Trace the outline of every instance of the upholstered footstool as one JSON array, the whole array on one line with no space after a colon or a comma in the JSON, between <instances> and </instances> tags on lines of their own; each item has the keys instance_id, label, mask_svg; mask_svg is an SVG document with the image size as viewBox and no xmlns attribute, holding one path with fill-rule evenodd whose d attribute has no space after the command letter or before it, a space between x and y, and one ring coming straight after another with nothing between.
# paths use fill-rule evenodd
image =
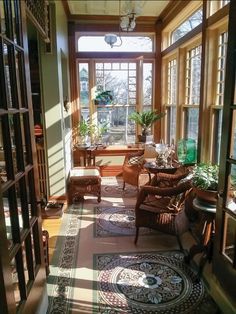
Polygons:
<instances>
[{"instance_id":1,"label":"upholstered footstool","mask_svg":"<svg viewBox=\"0 0 236 314\"><path fill-rule=\"evenodd\" d=\"M83 199L85 195L93 195L97 196L97 199L99 203L101 200L101 177L99 168L94 166L89 166L91 167L75 167L71 170L70 175L68 191L68 204L72 204L75 197L79 199Z\"/></svg>"}]
</instances>

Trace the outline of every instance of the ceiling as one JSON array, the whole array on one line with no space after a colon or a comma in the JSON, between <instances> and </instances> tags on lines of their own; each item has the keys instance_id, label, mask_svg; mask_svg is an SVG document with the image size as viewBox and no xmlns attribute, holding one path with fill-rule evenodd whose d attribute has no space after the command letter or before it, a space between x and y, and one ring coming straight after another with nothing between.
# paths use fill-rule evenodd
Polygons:
<instances>
[{"instance_id":1,"label":"ceiling","mask_svg":"<svg viewBox=\"0 0 236 314\"><path fill-rule=\"evenodd\" d=\"M94 1L90 0L85 1L83 0L67 0L68 5L69 9L71 15L118 15L118 16L124 14L128 2L135 7L135 13L138 13L138 16L147 16L158 17L170 1L168 0L159 0L143 1L139 0L133 1L128 1L120 0L122 1L105 0L101 1L97 0ZM120 14L119 13L119 5L120 7Z\"/></svg>"}]
</instances>

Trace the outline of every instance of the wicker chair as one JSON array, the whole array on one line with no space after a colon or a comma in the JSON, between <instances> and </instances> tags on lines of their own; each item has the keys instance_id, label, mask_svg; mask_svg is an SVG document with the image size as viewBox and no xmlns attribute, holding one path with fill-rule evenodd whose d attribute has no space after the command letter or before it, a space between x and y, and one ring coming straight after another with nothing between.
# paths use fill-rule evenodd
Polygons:
<instances>
[{"instance_id":1,"label":"wicker chair","mask_svg":"<svg viewBox=\"0 0 236 314\"><path fill-rule=\"evenodd\" d=\"M140 227L146 227L176 236L181 250L183 250L182 244L179 236L189 229L189 221L188 214L185 210L185 202L190 194L191 188L190 180L187 179L179 181L171 180L172 175L168 175L170 180L166 180L166 184L165 187L146 185L141 188L137 200L135 210L135 219L136 231L135 244L137 243Z\"/></svg>"},{"instance_id":2,"label":"wicker chair","mask_svg":"<svg viewBox=\"0 0 236 314\"><path fill-rule=\"evenodd\" d=\"M125 188L125 183L135 186L139 189L139 178L140 174L145 173L146 173L145 168L144 170L143 166L145 162L145 159L143 158L144 150L140 150L140 151L133 153L127 153L125 157L122 169L123 175L123 191Z\"/></svg>"}]
</instances>

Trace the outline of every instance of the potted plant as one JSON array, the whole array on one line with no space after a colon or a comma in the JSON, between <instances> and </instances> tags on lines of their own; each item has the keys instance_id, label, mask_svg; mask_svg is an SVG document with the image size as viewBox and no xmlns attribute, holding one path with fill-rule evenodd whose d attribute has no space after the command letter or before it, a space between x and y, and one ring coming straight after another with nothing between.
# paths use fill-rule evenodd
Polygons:
<instances>
[{"instance_id":1,"label":"potted plant","mask_svg":"<svg viewBox=\"0 0 236 314\"><path fill-rule=\"evenodd\" d=\"M144 142L146 141L146 137L148 134L150 129L154 122L155 122L164 117L165 113L158 113L155 111L148 110L150 111L137 112L133 112L133 113L129 115L129 119L134 121L137 124L141 126L142 130L142 134L140 137L139 135L140 141Z\"/></svg>"},{"instance_id":2,"label":"potted plant","mask_svg":"<svg viewBox=\"0 0 236 314\"><path fill-rule=\"evenodd\" d=\"M199 201L202 202L212 204L216 204L217 200L218 177L219 171L219 167L218 165L214 165L210 163L200 163L195 166L194 167L192 171L192 178L191 180L194 192L195 192Z\"/></svg>"},{"instance_id":3,"label":"potted plant","mask_svg":"<svg viewBox=\"0 0 236 314\"><path fill-rule=\"evenodd\" d=\"M89 140L88 142L88 136L90 135L90 131L91 127L89 123L85 120L83 119L79 122L78 127L78 133L80 138L80 142L83 146L84 145L88 144Z\"/></svg>"}]
</instances>

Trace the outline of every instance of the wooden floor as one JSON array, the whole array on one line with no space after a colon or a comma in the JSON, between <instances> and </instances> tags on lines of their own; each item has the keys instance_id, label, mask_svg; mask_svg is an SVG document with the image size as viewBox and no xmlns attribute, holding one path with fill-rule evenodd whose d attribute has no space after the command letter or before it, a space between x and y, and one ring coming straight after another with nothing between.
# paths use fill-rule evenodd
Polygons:
<instances>
[{"instance_id":1,"label":"wooden floor","mask_svg":"<svg viewBox=\"0 0 236 314\"><path fill-rule=\"evenodd\" d=\"M42 222L42 226L43 230L47 230L49 234L49 264L51 261L51 259L55 250L56 243L62 221L62 217L58 218L52 219L43 219ZM67 205L64 205L63 207L63 211L65 211L67 209Z\"/></svg>"}]
</instances>

